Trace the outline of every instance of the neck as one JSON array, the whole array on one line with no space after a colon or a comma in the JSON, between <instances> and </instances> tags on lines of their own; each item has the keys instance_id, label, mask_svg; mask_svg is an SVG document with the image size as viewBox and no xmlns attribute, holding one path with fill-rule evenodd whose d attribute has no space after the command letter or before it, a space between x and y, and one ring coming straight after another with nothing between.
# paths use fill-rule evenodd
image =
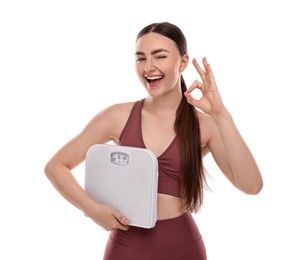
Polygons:
<instances>
[{"instance_id":1,"label":"neck","mask_svg":"<svg viewBox=\"0 0 305 260\"><path fill-rule=\"evenodd\" d=\"M159 110L161 114L162 113L166 111L172 111L176 112L177 109L180 103L182 98L182 94L180 90L174 92L170 92L165 95L156 97L152 96L149 96L145 98L145 103L144 105L146 110L153 110L157 114Z\"/></svg>"}]
</instances>

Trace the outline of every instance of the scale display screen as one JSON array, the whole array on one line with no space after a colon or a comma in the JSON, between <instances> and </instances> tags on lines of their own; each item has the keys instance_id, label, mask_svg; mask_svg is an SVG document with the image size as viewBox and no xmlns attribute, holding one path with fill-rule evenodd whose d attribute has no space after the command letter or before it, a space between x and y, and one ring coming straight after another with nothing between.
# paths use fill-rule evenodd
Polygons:
<instances>
[{"instance_id":1,"label":"scale display screen","mask_svg":"<svg viewBox=\"0 0 305 260\"><path fill-rule=\"evenodd\" d=\"M110 160L112 164L119 166L127 166L129 163L129 155L127 153L121 152L112 152L110 156Z\"/></svg>"}]
</instances>

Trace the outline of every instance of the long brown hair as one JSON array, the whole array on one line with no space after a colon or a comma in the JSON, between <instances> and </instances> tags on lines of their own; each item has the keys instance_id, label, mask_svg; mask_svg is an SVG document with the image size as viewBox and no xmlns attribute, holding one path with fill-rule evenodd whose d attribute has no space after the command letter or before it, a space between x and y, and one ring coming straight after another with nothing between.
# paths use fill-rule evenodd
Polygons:
<instances>
[{"instance_id":1,"label":"long brown hair","mask_svg":"<svg viewBox=\"0 0 305 260\"><path fill-rule=\"evenodd\" d=\"M180 155L181 161L180 165L181 173L180 177L181 183L180 193L182 198L185 199L185 206L189 211L194 212L198 211L202 205L203 197L203 188L206 183L202 158L199 123L195 108L195 107L188 103L184 95L182 95L182 98L176 113L176 118L174 127L180 144ZM185 37L181 30L177 26L167 22L163 22L161 23L153 23L143 28L137 35L137 40L144 35L150 32L158 33L174 41L177 45L181 56L187 53L187 42ZM183 76L181 74L181 88L183 94L187 89Z\"/></svg>"}]
</instances>

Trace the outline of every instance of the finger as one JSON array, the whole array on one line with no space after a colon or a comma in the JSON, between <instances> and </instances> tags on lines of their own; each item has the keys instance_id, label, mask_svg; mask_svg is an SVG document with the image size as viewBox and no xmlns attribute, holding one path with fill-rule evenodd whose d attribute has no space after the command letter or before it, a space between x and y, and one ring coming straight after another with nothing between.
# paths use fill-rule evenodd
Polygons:
<instances>
[{"instance_id":1,"label":"finger","mask_svg":"<svg viewBox=\"0 0 305 260\"><path fill-rule=\"evenodd\" d=\"M113 231L118 229L125 230L125 231L129 229L129 225L121 223L118 219L114 217L114 218L111 222L107 228L106 226L106 230L111 231Z\"/></svg>"},{"instance_id":2,"label":"finger","mask_svg":"<svg viewBox=\"0 0 305 260\"><path fill-rule=\"evenodd\" d=\"M197 80L195 80L192 84L187 90L186 92L190 93L194 90L197 89L201 91L202 93L202 95L205 91L205 87L204 83L201 82Z\"/></svg>"},{"instance_id":3,"label":"finger","mask_svg":"<svg viewBox=\"0 0 305 260\"><path fill-rule=\"evenodd\" d=\"M112 224L111 222L109 225L100 225L101 227L107 231L113 231L119 229L127 231L129 228L129 226L127 225L123 225L115 219Z\"/></svg>"},{"instance_id":4,"label":"finger","mask_svg":"<svg viewBox=\"0 0 305 260\"><path fill-rule=\"evenodd\" d=\"M188 92L185 92L184 94L187 100L187 102L191 104L192 105L196 105L194 104L196 101L192 95Z\"/></svg>"},{"instance_id":5,"label":"finger","mask_svg":"<svg viewBox=\"0 0 305 260\"><path fill-rule=\"evenodd\" d=\"M125 217L123 215L120 221L123 225L129 225L130 223L130 221Z\"/></svg>"},{"instance_id":6,"label":"finger","mask_svg":"<svg viewBox=\"0 0 305 260\"><path fill-rule=\"evenodd\" d=\"M205 104L206 100L207 101L206 97L202 96L200 100L197 99L193 97L190 93L184 92L184 94L186 98L188 103L198 108L204 109L206 105Z\"/></svg>"},{"instance_id":7,"label":"finger","mask_svg":"<svg viewBox=\"0 0 305 260\"><path fill-rule=\"evenodd\" d=\"M119 213L120 212L114 211L113 210L112 214L116 219L118 222L124 225L129 225L130 223L131 222L127 219L129 218L127 218Z\"/></svg>"},{"instance_id":8,"label":"finger","mask_svg":"<svg viewBox=\"0 0 305 260\"><path fill-rule=\"evenodd\" d=\"M120 225L116 228L119 229L126 231L129 229L129 226L127 225L118 224Z\"/></svg>"},{"instance_id":9,"label":"finger","mask_svg":"<svg viewBox=\"0 0 305 260\"><path fill-rule=\"evenodd\" d=\"M206 73L201 67L198 63L196 59L194 58L192 61L193 64L200 76L203 82L207 81L206 80Z\"/></svg>"},{"instance_id":10,"label":"finger","mask_svg":"<svg viewBox=\"0 0 305 260\"><path fill-rule=\"evenodd\" d=\"M107 227L99 223L97 223L98 225L104 229L104 230L109 231Z\"/></svg>"},{"instance_id":11,"label":"finger","mask_svg":"<svg viewBox=\"0 0 305 260\"><path fill-rule=\"evenodd\" d=\"M214 81L214 77L211 67L206 58L205 56L202 60L206 73L206 78L209 84L210 83Z\"/></svg>"}]
</instances>

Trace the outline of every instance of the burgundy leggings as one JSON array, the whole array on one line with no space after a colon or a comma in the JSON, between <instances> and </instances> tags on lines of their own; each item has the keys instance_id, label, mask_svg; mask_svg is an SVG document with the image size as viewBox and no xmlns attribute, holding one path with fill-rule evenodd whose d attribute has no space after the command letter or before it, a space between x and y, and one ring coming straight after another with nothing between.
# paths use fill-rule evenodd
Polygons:
<instances>
[{"instance_id":1,"label":"burgundy leggings","mask_svg":"<svg viewBox=\"0 0 305 260\"><path fill-rule=\"evenodd\" d=\"M186 213L178 217L171 219L157 221L156 226L151 229L140 228L130 226L128 231L118 230L111 232L107 243L103 260L207 260L203 239L191 214Z\"/></svg>"}]
</instances>

